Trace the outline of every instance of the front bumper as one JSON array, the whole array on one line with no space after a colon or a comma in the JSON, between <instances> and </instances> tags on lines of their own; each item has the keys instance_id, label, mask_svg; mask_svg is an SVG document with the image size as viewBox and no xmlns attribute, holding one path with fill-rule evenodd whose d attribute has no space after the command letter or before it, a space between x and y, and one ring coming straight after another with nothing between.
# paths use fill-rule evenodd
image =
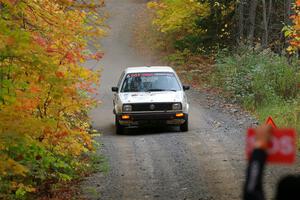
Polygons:
<instances>
[{"instance_id":1,"label":"front bumper","mask_svg":"<svg viewBox=\"0 0 300 200\"><path fill-rule=\"evenodd\" d=\"M124 126L139 126L154 125L158 124L175 125L179 125L183 124L186 120L187 116L187 114L182 113L183 115L179 117L175 115L180 113L182 112L150 112L148 113L126 113L117 115L120 124ZM129 116L129 119L124 120L122 117L123 115Z\"/></svg>"}]
</instances>

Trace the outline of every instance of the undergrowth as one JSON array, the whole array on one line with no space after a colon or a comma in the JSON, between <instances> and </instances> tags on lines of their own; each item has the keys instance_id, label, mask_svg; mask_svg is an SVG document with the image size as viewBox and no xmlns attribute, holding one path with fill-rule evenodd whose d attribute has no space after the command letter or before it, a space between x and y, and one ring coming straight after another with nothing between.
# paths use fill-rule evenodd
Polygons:
<instances>
[{"instance_id":1,"label":"undergrowth","mask_svg":"<svg viewBox=\"0 0 300 200\"><path fill-rule=\"evenodd\" d=\"M261 51L249 48L243 48L235 53L231 53L224 51L219 54L216 59L216 70L212 75L211 84L216 86L222 88L226 97L237 101L247 109L254 113L262 123L268 116L272 116L280 127L297 127L300 131L298 123L300 107L299 102L299 89L298 85L300 80L298 62L294 61L288 62L288 60L284 57L267 50Z\"/></svg>"}]
</instances>

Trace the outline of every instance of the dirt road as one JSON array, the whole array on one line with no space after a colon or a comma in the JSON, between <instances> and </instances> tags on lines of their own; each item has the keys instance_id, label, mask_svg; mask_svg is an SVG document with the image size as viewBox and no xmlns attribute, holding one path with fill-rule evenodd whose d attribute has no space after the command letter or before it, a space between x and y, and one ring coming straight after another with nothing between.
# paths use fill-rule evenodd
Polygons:
<instances>
[{"instance_id":1,"label":"dirt road","mask_svg":"<svg viewBox=\"0 0 300 200\"><path fill-rule=\"evenodd\" d=\"M103 42L102 46L105 52L105 56L101 63L104 68L102 75L100 94L101 105L91 113L94 126L104 134L99 139L103 145L100 151L107 157L110 168L108 174L99 173L87 178L83 184L83 189L88 199L121 199L140 200L144 199L177 200L189 199L194 200L218 199L223 200L229 200L240 199L245 166L244 155L244 134L246 127L250 126L253 120L235 110L225 109L218 105L209 106L208 95L192 90L188 92L191 110L190 117L190 131L185 134L174 129L156 130L132 130L129 134L120 136L115 134L114 123L114 117L112 113L112 97L111 86L115 86L122 70L127 66L158 65L145 56L140 56L132 47L132 25L135 20L136 13L146 5L144 0L107 0L107 9L111 15L108 23L111 28L109 35ZM268 183L266 187L270 195L273 191L275 181L278 177L278 171L285 171L281 168L272 170L268 174Z\"/></svg>"}]
</instances>

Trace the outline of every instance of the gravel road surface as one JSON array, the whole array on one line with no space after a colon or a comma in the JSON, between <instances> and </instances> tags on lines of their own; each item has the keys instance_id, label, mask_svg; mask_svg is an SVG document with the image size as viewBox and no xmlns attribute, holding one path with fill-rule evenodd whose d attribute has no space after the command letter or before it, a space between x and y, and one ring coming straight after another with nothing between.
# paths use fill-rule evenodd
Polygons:
<instances>
[{"instance_id":1,"label":"gravel road surface","mask_svg":"<svg viewBox=\"0 0 300 200\"><path fill-rule=\"evenodd\" d=\"M112 111L112 96L111 87L115 86L123 69L127 66L160 65L145 56L139 55L132 46L132 26L135 22L137 13L144 8L147 1L139 0L106 0L106 8L110 15L108 22L110 27L109 36L102 41L102 46L105 52L105 56L101 63L104 68L102 74L99 100L103 103L91 113L94 127L102 132L102 136L98 139L103 145L99 152L107 157L110 168L108 173L96 173L84 180L82 188L87 199L119 200L123 199L134 200L152 199L163 200L207 200L211 199L224 200L230 200L241 199L241 190L244 177L245 164L244 155L244 136L246 128L253 125L254 119L237 109L227 108L218 98L193 90L188 92L190 103L190 131L184 134L175 128L140 129L130 130L126 135L115 135L114 118ZM266 175L267 182L266 187L270 197L275 189L274 184L283 173L288 172L287 167L272 167Z\"/></svg>"}]
</instances>

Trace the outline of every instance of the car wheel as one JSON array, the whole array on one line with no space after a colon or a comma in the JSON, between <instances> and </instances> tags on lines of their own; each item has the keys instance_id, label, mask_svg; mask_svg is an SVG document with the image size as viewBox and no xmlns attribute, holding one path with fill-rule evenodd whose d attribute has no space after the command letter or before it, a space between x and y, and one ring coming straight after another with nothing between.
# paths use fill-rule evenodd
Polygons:
<instances>
[{"instance_id":1,"label":"car wheel","mask_svg":"<svg viewBox=\"0 0 300 200\"><path fill-rule=\"evenodd\" d=\"M180 124L180 130L183 132L187 132L188 130L188 116L186 116L185 121L181 126Z\"/></svg>"},{"instance_id":2,"label":"car wheel","mask_svg":"<svg viewBox=\"0 0 300 200\"><path fill-rule=\"evenodd\" d=\"M119 134L120 135L124 133L124 126L123 126L120 124L118 119L116 115L115 120L116 134Z\"/></svg>"}]
</instances>

